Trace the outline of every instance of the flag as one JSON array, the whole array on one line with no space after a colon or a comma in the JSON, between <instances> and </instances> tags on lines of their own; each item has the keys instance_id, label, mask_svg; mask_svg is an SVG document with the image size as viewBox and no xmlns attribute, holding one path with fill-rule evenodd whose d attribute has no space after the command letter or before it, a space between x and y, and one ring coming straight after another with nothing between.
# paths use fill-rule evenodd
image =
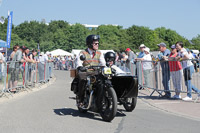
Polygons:
<instances>
[{"instance_id":1,"label":"flag","mask_svg":"<svg viewBox=\"0 0 200 133\"><path fill-rule=\"evenodd\" d=\"M3 24L4 24L4 20L1 16L0 21L0 23Z\"/></svg>"},{"instance_id":2,"label":"flag","mask_svg":"<svg viewBox=\"0 0 200 133\"><path fill-rule=\"evenodd\" d=\"M13 12L14 11L12 11L8 13L8 19L7 32L7 48L10 48L11 38L12 26Z\"/></svg>"}]
</instances>

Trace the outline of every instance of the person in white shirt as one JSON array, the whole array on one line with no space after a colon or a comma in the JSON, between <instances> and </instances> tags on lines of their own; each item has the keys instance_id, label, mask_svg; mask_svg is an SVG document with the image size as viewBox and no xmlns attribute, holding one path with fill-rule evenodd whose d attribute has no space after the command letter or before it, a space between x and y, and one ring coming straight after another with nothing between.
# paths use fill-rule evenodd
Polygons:
<instances>
[{"instance_id":1,"label":"person in white shirt","mask_svg":"<svg viewBox=\"0 0 200 133\"><path fill-rule=\"evenodd\" d=\"M152 69L152 61L151 63L152 59L152 58L150 54L150 49L147 47L145 48L144 49L145 56L144 54L143 58L136 58L136 60L138 60L142 61L142 65L144 80L144 87L150 87L149 83L149 79L148 75L150 74L150 70Z\"/></svg>"},{"instance_id":2,"label":"person in white shirt","mask_svg":"<svg viewBox=\"0 0 200 133\"><path fill-rule=\"evenodd\" d=\"M184 99L183 97L182 100L187 101L191 101L192 99L192 93L191 95L192 90L193 90L198 93L200 93L200 90L193 85L191 81L192 77L192 75L194 72L194 66L190 59L192 59L188 54L187 50L183 47L183 42L177 42L176 45L176 49L179 50L178 55L175 59L181 61L182 66L185 80L185 84L187 87L187 95Z\"/></svg>"},{"instance_id":3,"label":"person in white shirt","mask_svg":"<svg viewBox=\"0 0 200 133\"><path fill-rule=\"evenodd\" d=\"M44 52L41 52L39 56L38 70L39 72L39 82L44 82L44 71L45 69L44 68L46 60L45 55L44 57Z\"/></svg>"},{"instance_id":4,"label":"person in white shirt","mask_svg":"<svg viewBox=\"0 0 200 133\"><path fill-rule=\"evenodd\" d=\"M99 39L100 39L99 35L88 35L86 39L86 44L88 48L84 49L86 50L81 51L77 59L77 69L81 71L78 72L81 73L87 65L88 66L105 66L105 60L102 53L99 50L98 52L99 44ZM85 90L84 85L85 79L83 79L79 78L78 91L78 97L79 101L78 106L82 106L83 104L84 94ZM83 55L85 56L85 60L84 61L80 60L80 56Z\"/></svg>"},{"instance_id":5,"label":"person in white shirt","mask_svg":"<svg viewBox=\"0 0 200 133\"><path fill-rule=\"evenodd\" d=\"M99 50L98 52L99 44L99 39L100 39L98 35L89 35L86 39L86 43L88 47L88 48L83 51L82 50L77 58L77 67L81 66L96 65L105 66L105 60L103 55ZM86 59L85 61L81 61L80 58L81 55L85 55Z\"/></svg>"}]
</instances>

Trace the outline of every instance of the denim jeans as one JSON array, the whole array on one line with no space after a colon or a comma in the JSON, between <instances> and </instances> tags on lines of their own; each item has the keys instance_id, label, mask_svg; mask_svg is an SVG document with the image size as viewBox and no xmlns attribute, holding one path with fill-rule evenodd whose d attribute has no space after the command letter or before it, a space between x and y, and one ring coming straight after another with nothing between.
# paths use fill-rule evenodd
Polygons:
<instances>
[{"instance_id":1,"label":"denim jeans","mask_svg":"<svg viewBox=\"0 0 200 133\"><path fill-rule=\"evenodd\" d=\"M187 87L187 95L188 97L192 97L192 93L191 95L192 90L193 90L198 93L200 92L200 90L197 89L199 88L196 88L193 84L192 86L191 80L192 79L188 80L185 80L185 84ZM194 72L194 66L193 65L189 67L184 68L187 69L191 70L190 71L190 77L192 77L192 75ZM185 74L184 73L184 75L185 75Z\"/></svg>"},{"instance_id":2,"label":"denim jeans","mask_svg":"<svg viewBox=\"0 0 200 133\"><path fill-rule=\"evenodd\" d=\"M52 67L50 65L49 68L49 78L53 76L51 76L52 71Z\"/></svg>"},{"instance_id":3,"label":"denim jeans","mask_svg":"<svg viewBox=\"0 0 200 133\"><path fill-rule=\"evenodd\" d=\"M169 69L165 69L163 70L162 71L162 78L163 76L162 83L165 91L165 95L166 94L170 96L171 96L171 94L169 90L170 90L170 73Z\"/></svg>"}]
</instances>

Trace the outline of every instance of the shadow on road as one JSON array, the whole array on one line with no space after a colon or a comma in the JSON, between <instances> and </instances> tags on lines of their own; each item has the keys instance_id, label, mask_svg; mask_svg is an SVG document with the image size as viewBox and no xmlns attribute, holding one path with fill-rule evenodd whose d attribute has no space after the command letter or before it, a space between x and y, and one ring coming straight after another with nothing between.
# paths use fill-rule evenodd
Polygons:
<instances>
[{"instance_id":1,"label":"shadow on road","mask_svg":"<svg viewBox=\"0 0 200 133\"><path fill-rule=\"evenodd\" d=\"M91 112L83 113L81 113L77 110L70 108L62 108L60 109L54 109L54 111L56 114L61 116L70 115L74 117L82 117L91 119L98 120L102 121L102 119L97 117L99 117L99 114Z\"/></svg>"},{"instance_id":2,"label":"shadow on road","mask_svg":"<svg viewBox=\"0 0 200 133\"><path fill-rule=\"evenodd\" d=\"M81 117L88 118L90 119L103 121L99 114L97 113L88 111L87 113L80 113L78 110L70 108L62 108L58 109L54 109L54 113L58 115L63 116L70 115L74 117ZM120 110L118 109L116 116L117 117L122 117L127 116L121 111L125 111L124 110Z\"/></svg>"}]
</instances>

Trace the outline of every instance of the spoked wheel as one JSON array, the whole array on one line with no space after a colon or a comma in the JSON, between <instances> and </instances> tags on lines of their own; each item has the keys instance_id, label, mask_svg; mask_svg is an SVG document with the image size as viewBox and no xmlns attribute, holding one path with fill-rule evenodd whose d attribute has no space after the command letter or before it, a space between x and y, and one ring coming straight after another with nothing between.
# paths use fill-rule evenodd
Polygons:
<instances>
[{"instance_id":1,"label":"spoked wheel","mask_svg":"<svg viewBox=\"0 0 200 133\"><path fill-rule=\"evenodd\" d=\"M137 97L133 97L135 98L125 98L124 101L123 105L126 110L126 111L130 112L134 110L136 106L137 101Z\"/></svg>"},{"instance_id":2,"label":"spoked wheel","mask_svg":"<svg viewBox=\"0 0 200 133\"><path fill-rule=\"evenodd\" d=\"M113 88L111 87L106 89L105 88L103 95L101 103L100 114L104 121L105 121L109 122L113 120L116 114L117 110L117 97L115 92Z\"/></svg>"}]
</instances>

